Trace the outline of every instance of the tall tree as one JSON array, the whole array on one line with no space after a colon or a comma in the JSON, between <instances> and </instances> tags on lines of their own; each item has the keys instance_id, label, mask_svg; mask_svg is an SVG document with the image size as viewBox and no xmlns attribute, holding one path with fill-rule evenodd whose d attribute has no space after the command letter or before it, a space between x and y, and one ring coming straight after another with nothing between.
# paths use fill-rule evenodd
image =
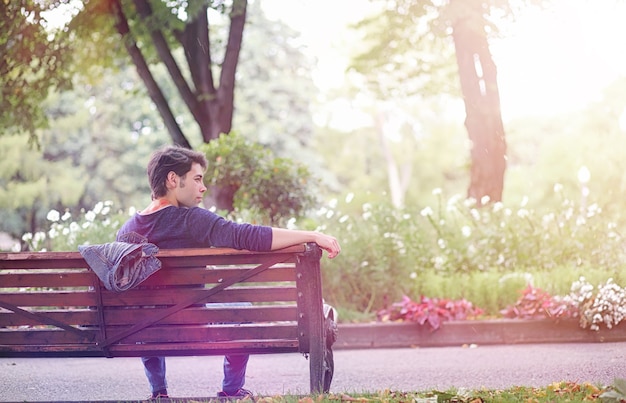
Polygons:
<instances>
[{"instance_id":1,"label":"tall tree","mask_svg":"<svg viewBox=\"0 0 626 403\"><path fill-rule=\"evenodd\" d=\"M535 0L451 0L444 2L428 0L403 0L391 1L383 0L384 7L381 13L364 20L357 26L365 31L366 50L356 57L353 64L354 69L367 77L370 88L385 99L444 93L460 93L463 98L466 114L465 124L471 143L471 159L470 182L466 194L480 203L487 199L492 202L501 200L506 166L506 141L501 115L496 66L489 49L489 37L498 33L497 25L492 22L493 15L508 19L516 14L520 7ZM459 78L453 79L454 73Z\"/></svg>"},{"instance_id":2,"label":"tall tree","mask_svg":"<svg viewBox=\"0 0 626 403\"><path fill-rule=\"evenodd\" d=\"M166 97L160 84L154 77L149 65L158 60L165 66L181 100L190 112L199 128L204 143L231 131L234 107L235 79L246 19L247 0L234 0L230 2L200 1L195 2L179 1L168 2L145 0L91 0L86 2L85 7L74 19L72 25L81 36L88 36L97 41L103 34L104 28L114 29L122 38L121 42L136 68L148 91L150 97L159 111L174 142L187 147L192 143L182 131L170 106L175 101ZM217 23L215 29L210 28L209 14L219 22L226 15L229 22L227 33L219 32L223 25ZM226 44L222 55L215 55L215 41L219 41L226 36ZM100 21L99 29L92 30L95 17L103 15L111 18ZM176 58L174 50L183 48L185 59L184 63Z\"/></svg>"},{"instance_id":3,"label":"tall tree","mask_svg":"<svg viewBox=\"0 0 626 403\"><path fill-rule=\"evenodd\" d=\"M230 132L233 118L235 81L247 11L248 0L213 1L107 0L85 0L81 2L17 0L0 2L0 50L2 54L0 65L2 95L0 113L0 126L31 130L44 125L45 119L36 103L44 98L49 88L70 82L72 74L78 72L83 74L96 65L119 65L126 62L121 58L124 52L130 57L160 114L174 143L190 147L192 142L179 126L172 104L182 101L199 127L203 142L208 142L221 134ZM177 90L178 96L176 100L167 97L160 82L156 80L151 69L158 61L166 67L171 81ZM59 29L54 29L47 24L41 13L47 9L58 10L62 7L69 8L68 22ZM70 56L75 59L73 70L63 64ZM184 50L184 61L174 56L177 48ZM223 49L223 53L217 55L214 49ZM224 39L225 46L217 46Z\"/></svg>"},{"instance_id":4,"label":"tall tree","mask_svg":"<svg viewBox=\"0 0 626 403\"><path fill-rule=\"evenodd\" d=\"M501 201L504 183L504 177L506 166L506 142L501 113L499 92L497 80L497 69L489 48L486 29L489 25L485 15L484 2L479 0L467 1L452 0L449 5L447 22L452 28L452 36L456 52L456 57L466 114L465 124L471 143L471 161L470 182L467 195L482 204L485 196L490 201Z\"/></svg>"},{"instance_id":5,"label":"tall tree","mask_svg":"<svg viewBox=\"0 0 626 403\"><path fill-rule=\"evenodd\" d=\"M119 39L109 3L101 0L91 0L82 12L77 11L65 31L79 49L70 70L65 73L74 76L74 91L52 93L47 102L37 100L47 113L51 128L39 132L43 152L39 157L52 161L69 159L75 168L75 173L91 177L81 190L71 193L80 199L64 206L56 199L39 206L37 225L51 208L64 209L76 203L82 208L90 208L96 201L111 200L119 207L136 206L137 195L145 196L144 164L150 150L167 139L158 118L162 108L154 112L146 95L152 90L137 80L140 70L128 62L127 47ZM295 39L296 33L280 22L268 21L257 1L252 4L245 41L251 43L242 49L244 57L236 77L250 84L237 86L238 110L236 123L239 133L274 150L279 156L302 155L303 146L310 140L313 124L309 108L314 89L310 75L310 61L303 57ZM154 47L143 45L139 54L146 68L146 74L154 83L177 131L187 138L200 140L198 125L186 104L179 102L179 88L171 78L170 69L161 60ZM167 12L176 14L175 18L163 17L170 25L181 31L185 25L184 13L192 8L177 9L169 2ZM171 46L171 54L186 78L192 77L185 63L184 46ZM214 9L204 9L214 20L211 32L218 31L228 25L225 18L219 19ZM218 40L223 35L212 35L212 54L226 54L227 44ZM136 44L151 38L137 27ZM129 27L140 25L136 20L128 18ZM134 3L121 2L123 7L134 7ZM160 15L164 8L159 8L153 15ZM133 8L124 15L132 16ZM119 180L120 175L127 177L123 182Z\"/></svg>"}]
</instances>

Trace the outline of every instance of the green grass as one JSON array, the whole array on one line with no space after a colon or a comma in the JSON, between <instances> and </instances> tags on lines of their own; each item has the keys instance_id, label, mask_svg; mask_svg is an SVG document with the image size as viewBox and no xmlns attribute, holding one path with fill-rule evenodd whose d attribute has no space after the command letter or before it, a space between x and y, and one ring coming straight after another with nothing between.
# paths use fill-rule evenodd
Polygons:
<instances>
[{"instance_id":1,"label":"green grass","mask_svg":"<svg viewBox=\"0 0 626 403\"><path fill-rule=\"evenodd\" d=\"M442 391L435 390L423 392L408 392L385 390L366 394L344 393L336 393L314 396L300 395L268 396L255 398L255 403L304 403L349 402L421 403L479 403L483 402L506 403L522 402L527 403L570 402L591 402L595 401L608 403L619 402L619 400L611 400L606 393L613 388L603 387L587 383L557 382L542 388L526 387L514 387L502 390L457 390L453 389ZM225 401L216 399L169 399L168 402L194 402L203 403ZM240 402L247 402L252 401L248 399Z\"/></svg>"}]
</instances>

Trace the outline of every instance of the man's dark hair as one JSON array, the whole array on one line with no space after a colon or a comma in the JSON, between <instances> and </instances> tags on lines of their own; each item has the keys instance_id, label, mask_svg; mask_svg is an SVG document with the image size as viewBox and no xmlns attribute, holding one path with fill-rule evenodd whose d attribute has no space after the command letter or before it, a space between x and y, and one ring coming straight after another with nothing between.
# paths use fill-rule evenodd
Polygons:
<instances>
[{"instance_id":1,"label":"man's dark hair","mask_svg":"<svg viewBox=\"0 0 626 403\"><path fill-rule=\"evenodd\" d=\"M165 184L169 172L173 172L182 177L190 171L193 163L199 163L205 171L208 164L205 154L178 146L167 145L161 148L153 153L147 167L148 178L152 194L152 200L166 195L167 191Z\"/></svg>"}]
</instances>

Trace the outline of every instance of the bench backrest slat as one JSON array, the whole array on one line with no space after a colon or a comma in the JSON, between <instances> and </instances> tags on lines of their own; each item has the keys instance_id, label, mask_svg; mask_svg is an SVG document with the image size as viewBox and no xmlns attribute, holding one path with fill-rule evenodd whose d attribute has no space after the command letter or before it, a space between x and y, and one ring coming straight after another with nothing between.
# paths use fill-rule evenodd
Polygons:
<instances>
[{"instance_id":1,"label":"bench backrest slat","mask_svg":"<svg viewBox=\"0 0 626 403\"><path fill-rule=\"evenodd\" d=\"M51 291L18 292L11 292L2 294L2 300L18 306L39 307L84 307L97 306L95 292L87 290L49 290ZM162 289L157 293L153 290L131 290L118 294L106 291L102 293L103 302L106 307L121 306L169 305L178 303L195 291L202 291L207 289L190 288L183 291L179 289ZM241 287L225 290L212 297L210 302L222 303L245 302L292 302L296 300L297 292L295 287L286 287L271 286L267 287Z\"/></svg>"},{"instance_id":2,"label":"bench backrest slat","mask_svg":"<svg viewBox=\"0 0 626 403\"><path fill-rule=\"evenodd\" d=\"M0 274L0 286L4 288L39 287L53 288L58 287L76 287L92 285L93 275L91 271L83 269L62 271L56 270L47 272L43 269L33 269L20 271L19 275ZM207 284L216 283L225 275L221 270L208 271L203 267L192 267L188 268L171 268L157 272L142 283L143 286L154 286L160 284L178 285L191 283L203 283ZM245 282L295 281L295 275L292 267L277 267L266 271L250 279L245 280ZM249 269L247 268L232 268L228 270L233 274Z\"/></svg>"},{"instance_id":3,"label":"bench backrest slat","mask_svg":"<svg viewBox=\"0 0 626 403\"><path fill-rule=\"evenodd\" d=\"M170 316L159 322L166 325L196 323L214 323L235 322L242 323L254 321L259 322L280 322L293 321L297 314L297 309L295 305L286 305L282 306L257 306L239 307L227 310L222 309L190 308ZM72 309L66 310L42 311L46 316L65 323L80 324L84 326L99 326L98 312L90 309ZM135 308L137 309L109 310L104 311L105 323L111 326L136 323L145 317L148 310L147 308ZM24 326L32 324L32 320L19 315L6 312L0 312L0 322L4 326Z\"/></svg>"}]
</instances>

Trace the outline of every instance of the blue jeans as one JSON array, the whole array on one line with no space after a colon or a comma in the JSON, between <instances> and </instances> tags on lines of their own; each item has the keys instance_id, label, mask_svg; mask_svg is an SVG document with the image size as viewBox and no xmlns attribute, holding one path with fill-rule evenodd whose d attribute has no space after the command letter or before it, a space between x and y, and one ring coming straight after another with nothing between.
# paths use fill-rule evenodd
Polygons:
<instances>
[{"instance_id":1,"label":"blue jeans","mask_svg":"<svg viewBox=\"0 0 626 403\"><path fill-rule=\"evenodd\" d=\"M229 394L233 394L241 388L242 388L245 382L245 376L249 355L229 355L224 357L223 365L224 377L222 383L222 390ZM167 388L165 357L141 357L144 366L144 370L150 384L151 390L153 393Z\"/></svg>"},{"instance_id":2,"label":"blue jeans","mask_svg":"<svg viewBox=\"0 0 626 403\"><path fill-rule=\"evenodd\" d=\"M223 366L224 377L222 383L222 390L228 394L233 394L243 387L245 380L246 371L249 355L228 355L224 357ZM153 393L167 388L165 357L142 357L142 361L144 365L144 370L150 384L151 390ZM244 302L235 302L233 303L210 303L204 304L208 307L222 307L229 306L233 307L240 306L250 306L252 303Z\"/></svg>"}]
</instances>

